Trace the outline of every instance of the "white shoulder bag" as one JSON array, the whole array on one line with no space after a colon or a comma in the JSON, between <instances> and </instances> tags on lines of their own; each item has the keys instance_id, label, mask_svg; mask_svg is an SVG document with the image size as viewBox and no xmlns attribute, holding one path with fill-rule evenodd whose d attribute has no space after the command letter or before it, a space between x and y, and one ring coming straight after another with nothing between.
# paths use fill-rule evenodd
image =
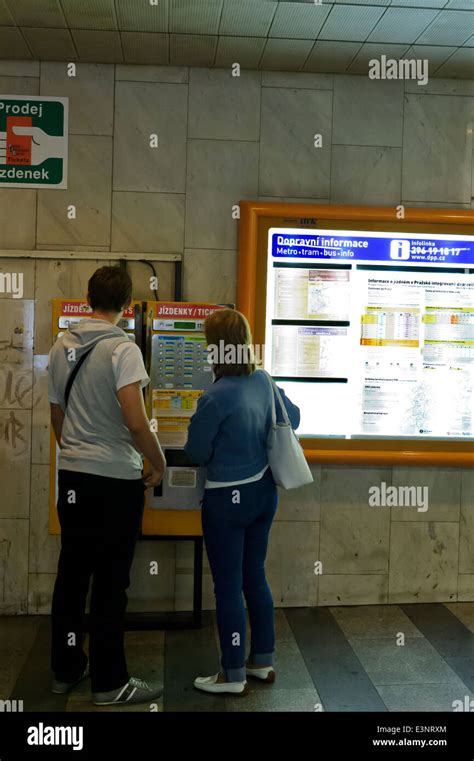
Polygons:
<instances>
[{"instance_id":1,"label":"white shoulder bag","mask_svg":"<svg viewBox=\"0 0 474 761\"><path fill-rule=\"evenodd\" d=\"M267 372L263 371L267 377L271 388L272 396L272 425L267 440L267 450L269 465L276 484L286 490L300 487L313 482L313 478L302 448L296 435L291 426L287 411L279 390L272 378ZM276 415L275 394L277 397L283 414L283 422L277 422Z\"/></svg>"}]
</instances>

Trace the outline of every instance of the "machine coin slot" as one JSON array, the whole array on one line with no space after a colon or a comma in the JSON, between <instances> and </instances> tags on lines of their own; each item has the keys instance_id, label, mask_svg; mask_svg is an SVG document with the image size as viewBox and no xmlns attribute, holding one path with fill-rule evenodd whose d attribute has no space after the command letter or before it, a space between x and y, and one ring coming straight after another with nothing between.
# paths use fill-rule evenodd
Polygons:
<instances>
[{"instance_id":1,"label":"machine coin slot","mask_svg":"<svg viewBox=\"0 0 474 761\"><path fill-rule=\"evenodd\" d=\"M166 462L168 467L199 467L199 464L191 461L187 455L184 450L169 449L165 449L165 454Z\"/></svg>"}]
</instances>

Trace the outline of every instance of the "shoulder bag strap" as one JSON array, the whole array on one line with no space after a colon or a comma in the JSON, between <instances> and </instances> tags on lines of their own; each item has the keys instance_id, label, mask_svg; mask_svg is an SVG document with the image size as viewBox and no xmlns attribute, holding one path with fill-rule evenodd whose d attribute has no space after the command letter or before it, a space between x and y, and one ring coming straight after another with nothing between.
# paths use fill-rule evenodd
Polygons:
<instances>
[{"instance_id":1,"label":"shoulder bag strap","mask_svg":"<svg viewBox=\"0 0 474 761\"><path fill-rule=\"evenodd\" d=\"M72 386L79 371L82 365L88 356L101 341L98 341L93 347L83 354L79 360L78 360L69 377L67 383L65 390L65 406L67 407L68 402ZM126 343L130 340L128 337L116 336L111 336L103 340L114 340L116 345L113 350L115 350L116 346Z\"/></svg>"},{"instance_id":2,"label":"shoulder bag strap","mask_svg":"<svg viewBox=\"0 0 474 761\"><path fill-rule=\"evenodd\" d=\"M70 394L74 381L81 367L85 360L93 350L96 347L94 346L82 355L74 367L68 379L66 387L64 396L65 400L65 406L67 407Z\"/></svg>"},{"instance_id":3,"label":"shoulder bag strap","mask_svg":"<svg viewBox=\"0 0 474 761\"><path fill-rule=\"evenodd\" d=\"M262 369L268 380L271 388L272 394L272 424L276 426L276 415L275 394L277 398L281 409L284 422L288 425L291 425L287 411L279 390L276 384L270 374L266 371Z\"/></svg>"},{"instance_id":4,"label":"shoulder bag strap","mask_svg":"<svg viewBox=\"0 0 474 761\"><path fill-rule=\"evenodd\" d=\"M259 371L263 373L266 377L270 386L271 394L271 403L272 425L275 426L276 424L276 410L274 393L273 386L273 381L271 377L268 372L261 368Z\"/></svg>"},{"instance_id":5,"label":"shoulder bag strap","mask_svg":"<svg viewBox=\"0 0 474 761\"><path fill-rule=\"evenodd\" d=\"M283 419L286 425L291 425L287 411L279 389L275 382L274 382L272 378L272 384L280 406Z\"/></svg>"}]
</instances>

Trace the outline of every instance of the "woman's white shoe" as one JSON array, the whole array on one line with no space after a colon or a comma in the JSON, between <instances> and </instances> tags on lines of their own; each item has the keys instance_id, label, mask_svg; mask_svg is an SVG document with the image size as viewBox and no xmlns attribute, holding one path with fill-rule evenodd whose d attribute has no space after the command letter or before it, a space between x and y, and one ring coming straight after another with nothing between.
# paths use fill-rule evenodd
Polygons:
<instances>
[{"instance_id":1,"label":"woman's white shoe","mask_svg":"<svg viewBox=\"0 0 474 761\"><path fill-rule=\"evenodd\" d=\"M242 682L218 682L219 673L209 677L197 677L194 682L194 687L202 691L217 694L222 693L242 695L246 693L248 689L246 681Z\"/></svg>"},{"instance_id":2,"label":"woman's white shoe","mask_svg":"<svg viewBox=\"0 0 474 761\"><path fill-rule=\"evenodd\" d=\"M247 666L246 669L246 673L247 675L268 683L273 683L275 680L276 674L273 666L267 667L251 668Z\"/></svg>"}]
</instances>

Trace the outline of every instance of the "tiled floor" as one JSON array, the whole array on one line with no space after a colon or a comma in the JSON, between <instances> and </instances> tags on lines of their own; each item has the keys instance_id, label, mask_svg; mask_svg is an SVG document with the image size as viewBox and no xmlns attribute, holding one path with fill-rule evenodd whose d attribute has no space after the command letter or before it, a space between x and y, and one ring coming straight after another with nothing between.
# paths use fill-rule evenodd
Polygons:
<instances>
[{"instance_id":1,"label":"tiled floor","mask_svg":"<svg viewBox=\"0 0 474 761\"><path fill-rule=\"evenodd\" d=\"M126 643L130 673L142 678L165 681L165 696L155 704L122 708L95 708L90 699L90 683L86 681L67 697L53 695L49 690L49 619L45 617L0 618L0 699L23 700L24 711L187 711L198 712L221 711L452 711L454 702L474 698L474 602L468 603L289 609L276 611L277 654L276 659L277 681L273 686L252 682L249 694L243 698L227 698L202 694L192 688L194 676L215 673L218 663L217 633L214 613L205 613L203 629L190 631L127 632Z\"/></svg>"}]
</instances>

